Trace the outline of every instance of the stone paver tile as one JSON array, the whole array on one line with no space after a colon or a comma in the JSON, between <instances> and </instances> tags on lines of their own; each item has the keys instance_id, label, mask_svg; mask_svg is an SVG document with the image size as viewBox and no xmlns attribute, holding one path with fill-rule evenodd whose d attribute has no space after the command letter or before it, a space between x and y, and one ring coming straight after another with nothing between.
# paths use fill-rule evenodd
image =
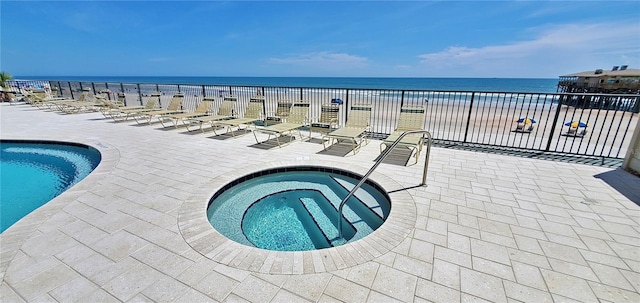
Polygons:
<instances>
[{"instance_id":1,"label":"stone paver tile","mask_svg":"<svg viewBox=\"0 0 640 303\"><path fill-rule=\"evenodd\" d=\"M346 301L342 301L335 298L329 296L325 294L323 294L319 300L316 302L321 303L343 303Z\"/></svg>"},{"instance_id":2,"label":"stone paver tile","mask_svg":"<svg viewBox=\"0 0 640 303\"><path fill-rule=\"evenodd\" d=\"M117 302L122 302L104 290L102 289L98 289L93 292L87 296L78 301L81 302L101 302L108 303L112 302L116 303Z\"/></svg>"},{"instance_id":3,"label":"stone paver tile","mask_svg":"<svg viewBox=\"0 0 640 303\"><path fill-rule=\"evenodd\" d=\"M435 259L439 259L465 267L471 268L472 265L471 260L471 255L462 253L452 250L438 246L436 246L434 257Z\"/></svg>"},{"instance_id":4,"label":"stone paver tile","mask_svg":"<svg viewBox=\"0 0 640 303\"><path fill-rule=\"evenodd\" d=\"M514 235L514 237L518 249L526 251L532 253L541 255L544 254L537 240L533 238L525 237L527 236Z\"/></svg>"},{"instance_id":5,"label":"stone paver tile","mask_svg":"<svg viewBox=\"0 0 640 303\"><path fill-rule=\"evenodd\" d=\"M510 265L510 260L508 251L506 247L492 243L480 240L475 239L471 239L471 251L472 255L478 257L493 261L507 265Z\"/></svg>"},{"instance_id":6,"label":"stone paver tile","mask_svg":"<svg viewBox=\"0 0 640 303\"><path fill-rule=\"evenodd\" d=\"M539 241L540 245L544 252L547 257L562 260L568 262L575 263L579 265L588 265L580 253L579 250L573 247L565 245L543 241Z\"/></svg>"},{"instance_id":7,"label":"stone paver tile","mask_svg":"<svg viewBox=\"0 0 640 303\"><path fill-rule=\"evenodd\" d=\"M300 275L292 275L288 277L282 288L294 293L298 296L305 298L307 300L314 301L318 300L331 278L331 275L327 273L320 273L322 274Z\"/></svg>"},{"instance_id":8,"label":"stone paver tile","mask_svg":"<svg viewBox=\"0 0 640 303\"><path fill-rule=\"evenodd\" d=\"M278 291L279 287L264 280L258 278L250 274L246 279L239 284L232 292L232 293L237 295L251 302L266 302L272 299Z\"/></svg>"},{"instance_id":9,"label":"stone paver tile","mask_svg":"<svg viewBox=\"0 0 640 303\"><path fill-rule=\"evenodd\" d=\"M491 302L486 300L469 294L463 293L461 293L461 298L460 302L463 303L493 303ZM508 301L509 299L508 297L507 299L507 303L512 303Z\"/></svg>"},{"instance_id":10,"label":"stone paver tile","mask_svg":"<svg viewBox=\"0 0 640 303\"><path fill-rule=\"evenodd\" d=\"M528 303L540 303L553 302L551 295L547 291L543 291L538 289L519 284L509 281L504 281L505 290L507 297L523 302Z\"/></svg>"},{"instance_id":11,"label":"stone paver tile","mask_svg":"<svg viewBox=\"0 0 640 303\"><path fill-rule=\"evenodd\" d=\"M225 298L224 302L227 303L251 303L251 301L245 299L233 293L231 293Z\"/></svg>"},{"instance_id":12,"label":"stone paver tile","mask_svg":"<svg viewBox=\"0 0 640 303\"><path fill-rule=\"evenodd\" d=\"M480 230L487 232L510 237L512 236L512 232L510 228L509 224L507 224L486 219L482 218L479 218L478 221Z\"/></svg>"},{"instance_id":13,"label":"stone paver tile","mask_svg":"<svg viewBox=\"0 0 640 303\"><path fill-rule=\"evenodd\" d=\"M575 299L575 300L585 302L594 302L598 300L595 295L585 280L571 276L544 269L541 269L542 275L550 292L562 296Z\"/></svg>"},{"instance_id":14,"label":"stone paver tile","mask_svg":"<svg viewBox=\"0 0 640 303\"><path fill-rule=\"evenodd\" d=\"M501 279L469 269L463 268L460 269L461 281L461 291L493 302L506 302L507 300Z\"/></svg>"},{"instance_id":15,"label":"stone paver tile","mask_svg":"<svg viewBox=\"0 0 640 303\"><path fill-rule=\"evenodd\" d=\"M516 280L519 284L522 284L531 287L537 288L546 291L547 289L545 282L540 272L539 268L534 266L518 262L512 262L513 269Z\"/></svg>"},{"instance_id":16,"label":"stone paver tile","mask_svg":"<svg viewBox=\"0 0 640 303\"><path fill-rule=\"evenodd\" d=\"M447 222L435 219L429 219L427 223L427 231L428 231L442 235L447 235Z\"/></svg>"},{"instance_id":17,"label":"stone paver tile","mask_svg":"<svg viewBox=\"0 0 640 303\"><path fill-rule=\"evenodd\" d=\"M143 264L138 264L127 271L117 276L103 286L104 289L120 300L126 301L142 291L157 280L163 278L163 274L148 266Z\"/></svg>"},{"instance_id":18,"label":"stone paver tile","mask_svg":"<svg viewBox=\"0 0 640 303\"><path fill-rule=\"evenodd\" d=\"M625 261L620 258L616 256L595 252L588 250L580 250L580 252L585 259L590 264L595 263L614 267L622 269L629 269L629 266L625 262Z\"/></svg>"},{"instance_id":19,"label":"stone paver tile","mask_svg":"<svg viewBox=\"0 0 640 303\"><path fill-rule=\"evenodd\" d=\"M418 279L416 290L416 296L423 298L432 302L440 302L444 303L459 302L461 294L459 290L454 289L423 279Z\"/></svg>"},{"instance_id":20,"label":"stone paver tile","mask_svg":"<svg viewBox=\"0 0 640 303\"><path fill-rule=\"evenodd\" d=\"M176 299L176 302L197 302L201 303L214 302L219 302L203 294L192 288L188 288L186 292Z\"/></svg>"},{"instance_id":21,"label":"stone paver tile","mask_svg":"<svg viewBox=\"0 0 640 303\"><path fill-rule=\"evenodd\" d=\"M441 260L437 259L434 260L432 277L433 282L435 282L460 291L460 268L458 265Z\"/></svg>"},{"instance_id":22,"label":"stone paver tile","mask_svg":"<svg viewBox=\"0 0 640 303\"><path fill-rule=\"evenodd\" d=\"M334 298L340 301L347 302L365 302L368 296L370 289L346 280L336 276L333 276L329 282L323 294L325 294ZM323 302L323 297L319 301Z\"/></svg>"},{"instance_id":23,"label":"stone paver tile","mask_svg":"<svg viewBox=\"0 0 640 303\"><path fill-rule=\"evenodd\" d=\"M149 242L137 236L131 234L123 230L119 230L110 236L91 245L93 249L100 252L109 258L114 261L119 261L148 244Z\"/></svg>"},{"instance_id":24,"label":"stone paver tile","mask_svg":"<svg viewBox=\"0 0 640 303\"><path fill-rule=\"evenodd\" d=\"M187 268L181 273L177 276L177 280L178 280L188 285L194 285L203 278L214 270L215 267L219 265L219 264L206 258L202 258Z\"/></svg>"},{"instance_id":25,"label":"stone paver tile","mask_svg":"<svg viewBox=\"0 0 640 303\"><path fill-rule=\"evenodd\" d=\"M589 280L598 282L598 279L593 271L590 267L578 265L574 263L571 263L560 260L549 258L549 262L551 266L554 271L581 278Z\"/></svg>"},{"instance_id":26,"label":"stone paver tile","mask_svg":"<svg viewBox=\"0 0 640 303\"><path fill-rule=\"evenodd\" d=\"M415 239L441 246L446 246L447 242L446 236L430 232L429 231L415 230L414 233L414 239Z\"/></svg>"},{"instance_id":27,"label":"stone paver tile","mask_svg":"<svg viewBox=\"0 0 640 303\"><path fill-rule=\"evenodd\" d=\"M278 302L288 303L289 302L295 303L299 302L303 303L308 302L313 302L315 301L310 301L303 298L283 289L280 289L272 300L271 302L277 303Z\"/></svg>"},{"instance_id":28,"label":"stone paver tile","mask_svg":"<svg viewBox=\"0 0 640 303\"><path fill-rule=\"evenodd\" d=\"M13 259L13 262L6 272L6 276L5 280L11 284L15 284L39 274L47 271L61 264L60 261L53 257L45 258L40 258L36 260L25 255L21 256L23 257Z\"/></svg>"},{"instance_id":29,"label":"stone paver tile","mask_svg":"<svg viewBox=\"0 0 640 303\"><path fill-rule=\"evenodd\" d=\"M211 272L194 285L192 287L206 295L218 301L223 301L239 283L233 279L225 276L217 272Z\"/></svg>"},{"instance_id":30,"label":"stone paver tile","mask_svg":"<svg viewBox=\"0 0 640 303\"><path fill-rule=\"evenodd\" d=\"M630 284L624 276L617 268L599 264L594 263L590 263L591 268L595 273L600 281L595 281L607 285L612 286L630 291L634 291L634 287Z\"/></svg>"},{"instance_id":31,"label":"stone paver tile","mask_svg":"<svg viewBox=\"0 0 640 303\"><path fill-rule=\"evenodd\" d=\"M417 280L416 276L382 265L381 264L371 289L403 301L409 301L414 297Z\"/></svg>"},{"instance_id":32,"label":"stone paver tile","mask_svg":"<svg viewBox=\"0 0 640 303\"><path fill-rule=\"evenodd\" d=\"M242 281L247 278L250 274L250 272L240 269L235 268L222 264L217 264L219 265L215 266L214 270L224 275L232 278L238 281Z\"/></svg>"},{"instance_id":33,"label":"stone paver tile","mask_svg":"<svg viewBox=\"0 0 640 303\"><path fill-rule=\"evenodd\" d=\"M21 295L27 301L35 299L43 294L69 282L75 278L79 277L77 273L63 264L58 265L15 284L11 285L15 291Z\"/></svg>"},{"instance_id":34,"label":"stone paver tile","mask_svg":"<svg viewBox=\"0 0 640 303\"><path fill-rule=\"evenodd\" d=\"M377 273L380 264L376 262L367 262L350 268L346 279L353 282L357 283L366 287L371 287Z\"/></svg>"},{"instance_id":35,"label":"stone paver tile","mask_svg":"<svg viewBox=\"0 0 640 303\"><path fill-rule=\"evenodd\" d=\"M599 283L589 281L588 283L591 288L597 297L601 300L605 300L610 302L623 303L635 303L640 302L640 294L636 292L632 291L624 290L619 288L601 284Z\"/></svg>"},{"instance_id":36,"label":"stone paver tile","mask_svg":"<svg viewBox=\"0 0 640 303\"><path fill-rule=\"evenodd\" d=\"M290 275L276 275L270 274L254 273L251 275L253 275L261 279L279 287L283 287L283 286L288 279L289 279Z\"/></svg>"},{"instance_id":37,"label":"stone paver tile","mask_svg":"<svg viewBox=\"0 0 640 303\"><path fill-rule=\"evenodd\" d=\"M12 289L5 283L3 282L0 286L0 293L3 301L8 302L13 302L17 303L26 302Z\"/></svg>"},{"instance_id":38,"label":"stone paver tile","mask_svg":"<svg viewBox=\"0 0 640 303\"><path fill-rule=\"evenodd\" d=\"M640 249L636 246L629 245L620 243L616 243L608 241L607 242L608 244L621 258L633 260L640 260Z\"/></svg>"},{"instance_id":39,"label":"stone paver tile","mask_svg":"<svg viewBox=\"0 0 640 303\"><path fill-rule=\"evenodd\" d=\"M397 255L395 259L393 264L393 268L403 271L410 274L418 276L418 277L427 278L431 277L432 268L432 264L409 257L402 255Z\"/></svg>"},{"instance_id":40,"label":"stone paver tile","mask_svg":"<svg viewBox=\"0 0 640 303\"><path fill-rule=\"evenodd\" d=\"M58 287L50 292L49 293L52 297L61 302L82 302L83 298L89 295L98 289L98 286L97 286L89 280L84 277L78 277L65 284Z\"/></svg>"},{"instance_id":41,"label":"stone paver tile","mask_svg":"<svg viewBox=\"0 0 640 303\"><path fill-rule=\"evenodd\" d=\"M402 303L403 301L398 300L375 291L371 291L367 299L367 302L374 303L378 302L381 303Z\"/></svg>"},{"instance_id":42,"label":"stone paver tile","mask_svg":"<svg viewBox=\"0 0 640 303\"><path fill-rule=\"evenodd\" d=\"M639 271L630 272L632 271L622 270L621 271L622 273L632 285L635 289L636 291L640 292L640 273L637 272Z\"/></svg>"},{"instance_id":43,"label":"stone paver tile","mask_svg":"<svg viewBox=\"0 0 640 303\"><path fill-rule=\"evenodd\" d=\"M470 254L471 254L471 246L469 237L462 235L461 235L454 233L448 233L447 238L447 248L455 250L463 253Z\"/></svg>"},{"instance_id":44,"label":"stone paver tile","mask_svg":"<svg viewBox=\"0 0 640 303\"><path fill-rule=\"evenodd\" d=\"M153 300L140 293L130 299L124 302L129 303L155 303Z\"/></svg>"},{"instance_id":45,"label":"stone paver tile","mask_svg":"<svg viewBox=\"0 0 640 303\"><path fill-rule=\"evenodd\" d=\"M416 239L412 239L409 251L409 256L423 261L429 262L433 262L433 259L435 247L434 244Z\"/></svg>"},{"instance_id":46,"label":"stone paver tile","mask_svg":"<svg viewBox=\"0 0 640 303\"><path fill-rule=\"evenodd\" d=\"M473 269L477 271L492 275L506 280L515 281L515 277L511 266L506 265L488 260L481 258L476 257L472 257Z\"/></svg>"},{"instance_id":47,"label":"stone paver tile","mask_svg":"<svg viewBox=\"0 0 640 303\"><path fill-rule=\"evenodd\" d=\"M175 301L179 297L185 293L189 288L188 286L168 276L163 276L148 287L142 291L142 294L156 302L168 302Z\"/></svg>"}]
</instances>

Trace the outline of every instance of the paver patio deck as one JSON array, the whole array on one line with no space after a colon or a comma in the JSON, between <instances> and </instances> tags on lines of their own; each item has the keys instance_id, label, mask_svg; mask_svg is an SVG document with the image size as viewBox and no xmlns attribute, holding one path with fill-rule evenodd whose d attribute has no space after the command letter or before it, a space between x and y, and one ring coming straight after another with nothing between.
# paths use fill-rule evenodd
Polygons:
<instances>
[{"instance_id":1,"label":"paver patio deck","mask_svg":"<svg viewBox=\"0 0 640 303\"><path fill-rule=\"evenodd\" d=\"M159 123L141 127L130 121L117 123L97 113L65 115L21 105L0 104L1 139L63 140L88 144L100 150L104 159L94 172L78 184L23 219L0 235L1 302L170 302L339 302L640 302L640 206L640 178L618 169L440 148L432 148L427 187L416 187L421 181L424 159L409 167L383 163L372 177L391 192L392 212L388 221L368 238L344 246L312 252L270 252L242 246L219 236L207 223L204 210L210 196L226 182L256 169L286 165L334 165L364 174L379 154L379 141L373 140L356 155L339 156L322 153L322 144L297 141L282 148L257 148L252 135L223 140L211 133L188 133L183 129L160 129Z\"/></svg>"}]
</instances>

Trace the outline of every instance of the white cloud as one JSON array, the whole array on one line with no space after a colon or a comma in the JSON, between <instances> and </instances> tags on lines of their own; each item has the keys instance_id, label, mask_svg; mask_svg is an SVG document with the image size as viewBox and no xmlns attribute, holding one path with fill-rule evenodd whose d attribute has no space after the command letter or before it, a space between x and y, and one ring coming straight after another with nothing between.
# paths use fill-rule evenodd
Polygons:
<instances>
[{"instance_id":1,"label":"white cloud","mask_svg":"<svg viewBox=\"0 0 640 303\"><path fill-rule=\"evenodd\" d=\"M640 46L640 29L636 22L624 23L570 24L553 27L529 29L532 33L538 32L533 39L499 45L491 45L474 48L463 46L451 46L439 52L429 53L419 55L420 63L431 71L439 72L454 71L458 73L452 76L483 76L497 77L501 75L539 77L553 76L595 68L607 68L611 65L628 64L632 66L640 61L638 50ZM520 75L512 73L520 71ZM437 76L450 76L440 74ZM492 74L486 74L489 70Z\"/></svg>"},{"instance_id":2,"label":"white cloud","mask_svg":"<svg viewBox=\"0 0 640 303\"><path fill-rule=\"evenodd\" d=\"M368 62L367 58L344 53L338 53L323 51L325 52L316 52L304 54L299 54L294 56L279 58L270 58L268 62L275 64L291 65L303 67L307 67L333 71L337 70L354 69L363 68L367 66Z\"/></svg>"}]
</instances>

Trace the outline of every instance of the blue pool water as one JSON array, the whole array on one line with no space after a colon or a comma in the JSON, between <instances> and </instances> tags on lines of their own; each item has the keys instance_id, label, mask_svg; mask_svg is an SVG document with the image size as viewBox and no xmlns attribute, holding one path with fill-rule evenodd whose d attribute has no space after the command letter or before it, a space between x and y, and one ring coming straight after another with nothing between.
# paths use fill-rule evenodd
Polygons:
<instances>
[{"instance_id":1,"label":"blue pool water","mask_svg":"<svg viewBox=\"0 0 640 303\"><path fill-rule=\"evenodd\" d=\"M58 143L19 141L8 141L2 140L0 146L0 232L4 232L8 228L23 217L60 194L78 182L90 173L98 164L101 158L100 154L96 149L85 146Z\"/></svg>"},{"instance_id":2,"label":"blue pool water","mask_svg":"<svg viewBox=\"0 0 640 303\"><path fill-rule=\"evenodd\" d=\"M276 251L305 251L332 247L360 239L374 231L384 222L390 211L390 201L380 187L371 182L365 183L347 203L343 210L343 238L339 237L337 210L341 201L358 181L353 174L333 169L310 167L297 167L289 172L282 169L258 173L233 182L218 193L211 200L207 212L209 220L213 227L228 238L242 244Z\"/></svg>"}]
</instances>

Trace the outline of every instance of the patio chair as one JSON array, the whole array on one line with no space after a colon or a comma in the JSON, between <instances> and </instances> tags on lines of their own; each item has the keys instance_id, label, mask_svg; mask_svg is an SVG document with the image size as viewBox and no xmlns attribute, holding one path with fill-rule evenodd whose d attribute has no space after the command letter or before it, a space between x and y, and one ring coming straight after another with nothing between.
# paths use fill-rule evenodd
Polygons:
<instances>
[{"instance_id":1,"label":"patio chair","mask_svg":"<svg viewBox=\"0 0 640 303\"><path fill-rule=\"evenodd\" d=\"M146 112L156 111L160 105L160 98L161 94L159 92L155 92L151 94L143 108L138 107L140 106L127 107L129 106L119 108L111 112L111 117L116 121L125 121L132 117L140 114Z\"/></svg>"},{"instance_id":2,"label":"patio chair","mask_svg":"<svg viewBox=\"0 0 640 303\"><path fill-rule=\"evenodd\" d=\"M380 151L381 153L398 139L404 132L414 130L422 130L424 126L426 109L424 105L422 106L405 106L401 107L397 128L380 144ZM411 150L411 154L415 156L415 163L417 163L421 151L424 144L424 134L410 134L401 139L401 140L396 147L403 147Z\"/></svg>"},{"instance_id":3,"label":"patio chair","mask_svg":"<svg viewBox=\"0 0 640 303\"><path fill-rule=\"evenodd\" d=\"M311 123L310 128L312 132L317 132L322 134L326 134L334 130L338 127L338 123L339 105L336 103L332 103L330 104L326 104L321 106L321 111L319 119L315 122Z\"/></svg>"},{"instance_id":4,"label":"patio chair","mask_svg":"<svg viewBox=\"0 0 640 303\"><path fill-rule=\"evenodd\" d=\"M288 135L290 136L289 143L293 141L296 138L291 134L295 131L297 131L301 139L303 137L300 129L308 124L308 115L311 102L302 100L293 104L290 109L289 115L284 122L264 127L265 128L256 128L253 133L257 143L260 144L270 140L272 136L274 136L279 147L283 147L279 139L281 136ZM263 133L268 135L267 140L261 141L258 140L256 133Z\"/></svg>"},{"instance_id":5,"label":"patio chair","mask_svg":"<svg viewBox=\"0 0 640 303\"><path fill-rule=\"evenodd\" d=\"M532 132L534 129L533 125L529 125L529 127L526 127L526 124L520 123L516 125L516 127L515 132L528 133Z\"/></svg>"},{"instance_id":6,"label":"patio chair","mask_svg":"<svg viewBox=\"0 0 640 303\"><path fill-rule=\"evenodd\" d=\"M82 111L97 111L103 103L101 101L97 101L95 96L90 90L87 89L79 96L78 100L72 101L61 101L57 102L55 101L49 102L56 106L59 110L67 114L78 113Z\"/></svg>"},{"instance_id":7,"label":"patio chair","mask_svg":"<svg viewBox=\"0 0 640 303\"><path fill-rule=\"evenodd\" d=\"M216 120L217 121L235 118L234 117L235 110L234 110L237 100L237 96L225 96L218 110L217 114L197 117L186 119L183 120L183 123L186 127L188 131L192 131L194 129L189 127L191 126L198 125L201 132L204 132L203 126L208 123L210 124L213 129Z\"/></svg>"},{"instance_id":8,"label":"patio chair","mask_svg":"<svg viewBox=\"0 0 640 303\"><path fill-rule=\"evenodd\" d=\"M164 110L160 110L143 112L138 115L134 116L135 121L139 124L145 123L150 124L153 117L166 115L180 113L182 112L182 102L184 98L184 94L178 93L174 94L166 109Z\"/></svg>"},{"instance_id":9,"label":"patio chair","mask_svg":"<svg viewBox=\"0 0 640 303\"><path fill-rule=\"evenodd\" d=\"M67 99L63 98L49 99L41 104L45 106L50 110L55 111L60 111L64 112L68 106L83 106L85 101L89 101L93 102L94 95L89 88L84 88L82 92L78 97L78 99ZM77 103L82 101L83 103ZM39 108L43 108L40 105Z\"/></svg>"},{"instance_id":10,"label":"patio chair","mask_svg":"<svg viewBox=\"0 0 640 303\"><path fill-rule=\"evenodd\" d=\"M323 141L323 146L325 150L331 147L334 143L338 143L343 141L347 141L351 142L352 148L354 155L358 152L363 143L368 144L368 138L365 133L369 130L369 124L372 108L372 106L368 104L354 104L350 109L347 117L347 121L344 127L339 128L324 135L322 139ZM327 141L329 141L329 147L325 146Z\"/></svg>"},{"instance_id":11,"label":"patio chair","mask_svg":"<svg viewBox=\"0 0 640 303\"><path fill-rule=\"evenodd\" d=\"M243 117L239 118L219 121L215 124L223 126L227 129L227 133L231 133L235 138L235 132L232 127L237 127L237 130L244 130L245 134L249 131L249 127L255 123L264 119L263 115L265 103L265 96L255 96L250 99ZM246 127L242 128L243 124ZM215 127L214 132L215 134Z\"/></svg>"},{"instance_id":12,"label":"patio chair","mask_svg":"<svg viewBox=\"0 0 640 303\"><path fill-rule=\"evenodd\" d=\"M203 101L196 107L195 111L187 113L180 113L165 115L158 116L159 121L165 128L171 125L167 122L171 122L176 129L178 128L178 123L185 119L201 117L209 115L212 107L215 100L213 97L205 97Z\"/></svg>"},{"instance_id":13,"label":"patio chair","mask_svg":"<svg viewBox=\"0 0 640 303\"><path fill-rule=\"evenodd\" d=\"M280 123L287 118L290 113L291 108L293 104L290 100L283 99L277 101L276 109L275 113L271 115L267 114L265 121L265 126L267 126Z\"/></svg>"}]
</instances>

